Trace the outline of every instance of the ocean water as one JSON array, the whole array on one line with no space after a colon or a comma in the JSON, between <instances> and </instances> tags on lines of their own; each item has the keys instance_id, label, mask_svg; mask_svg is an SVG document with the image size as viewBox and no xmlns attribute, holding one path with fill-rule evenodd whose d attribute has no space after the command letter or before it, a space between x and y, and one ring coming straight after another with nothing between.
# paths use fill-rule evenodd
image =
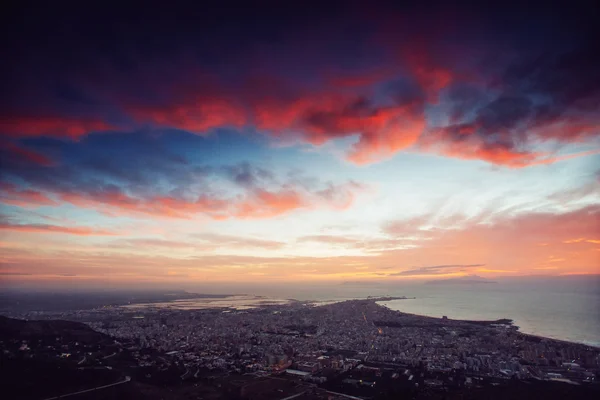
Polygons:
<instances>
[{"instance_id":1,"label":"ocean water","mask_svg":"<svg viewBox=\"0 0 600 400\"><path fill-rule=\"evenodd\" d=\"M384 282L373 284L354 283L319 285L292 285L245 288L245 293L249 293L277 298L326 301L365 298L369 296L398 296L415 297L415 299L397 300L380 303L390 308L403 312L426 316L439 317L446 316L452 319L487 320L506 318L512 319L522 332L557 339L588 344L600 347L600 280L598 276L585 277L520 279L500 281L496 284L412 284L392 282Z\"/></svg>"},{"instance_id":2,"label":"ocean water","mask_svg":"<svg viewBox=\"0 0 600 400\"><path fill-rule=\"evenodd\" d=\"M446 316L453 319L463 319L484 320L506 318L513 319L521 332L596 346L600 346L600 296L598 292L582 291L554 291L530 287L527 291L520 287L497 285L482 287L478 285L463 287L441 287L428 290L423 288L411 292L417 299L397 300L381 303L391 309L414 314L437 317Z\"/></svg>"}]
</instances>

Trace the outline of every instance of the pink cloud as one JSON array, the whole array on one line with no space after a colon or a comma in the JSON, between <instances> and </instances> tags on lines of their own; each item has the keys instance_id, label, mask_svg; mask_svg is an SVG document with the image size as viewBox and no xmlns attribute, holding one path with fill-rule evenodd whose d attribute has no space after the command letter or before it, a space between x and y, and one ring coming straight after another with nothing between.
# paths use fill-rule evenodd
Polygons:
<instances>
[{"instance_id":1,"label":"pink cloud","mask_svg":"<svg viewBox=\"0 0 600 400\"><path fill-rule=\"evenodd\" d=\"M23 207L54 206L58 205L58 202L42 192L29 189L19 189L16 185L6 182L0 182L0 203L8 204Z\"/></svg>"},{"instance_id":2,"label":"pink cloud","mask_svg":"<svg viewBox=\"0 0 600 400\"><path fill-rule=\"evenodd\" d=\"M117 234L111 231L86 227L68 227L44 224L22 224L0 223L0 230L7 231L34 233L60 233L81 236L112 236Z\"/></svg>"},{"instance_id":3,"label":"pink cloud","mask_svg":"<svg viewBox=\"0 0 600 400\"><path fill-rule=\"evenodd\" d=\"M13 156L17 158L26 160L28 162L36 164L43 166L51 166L55 162L48 157L40 153L21 147L9 142L5 142L7 143L0 144L0 148L3 148L9 152Z\"/></svg>"},{"instance_id":4,"label":"pink cloud","mask_svg":"<svg viewBox=\"0 0 600 400\"><path fill-rule=\"evenodd\" d=\"M288 187L272 190L260 188L252 188L242 195L236 197L224 198L205 195L193 199L167 196L134 197L124 192L115 190L96 193L82 193L72 192L55 194L62 201L84 208L95 209L108 214L143 215L148 215L166 218L190 218L197 215L204 215L216 220L221 220L230 218L249 219L271 218L299 210L320 208L341 209L347 208L352 204L357 193L365 190L365 186L354 182L340 185L330 185L324 190L312 192L293 187Z\"/></svg>"},{"instance_id":5,"label":"pink cloud","mask_svg":"<svg viewBox=\"0 0 600 400\"><path fill-rule=\"evenodd\" d=\"M21 138L26 137L47 136L62 137L72 139L76 139L95 131L103 131L113 129L111 125L106 122L99 119L85 118L76 118L53 116L5 116L0 118L0 131L7 134L11 137Z\"/></svg>"}]
</instances>

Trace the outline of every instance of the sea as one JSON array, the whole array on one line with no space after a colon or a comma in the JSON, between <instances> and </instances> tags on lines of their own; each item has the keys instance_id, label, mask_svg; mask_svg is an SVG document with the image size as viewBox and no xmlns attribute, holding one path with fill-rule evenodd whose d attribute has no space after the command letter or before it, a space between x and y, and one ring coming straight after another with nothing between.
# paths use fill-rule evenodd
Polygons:
<instances>
[{"instance_id":1,"label":"sea","mask_svg":"<svg viewBox=\"0 0 600 400\"><path fill-rule=\"evenodd\" d=\"M388 308L407 313L435 317L446 316L451 319L481 320L512 319L521 332L600 347L600 279L595 276L554 279L507 280L492 284L410 284L388 283L367 284L359 282L349 282L333 285L302 285L255 287L253 294L267 296L273 299L283 299L312 300L326 302L384 296L406 296L406 299L379 302Z\"/></svg>"},{"instance_id":2,"label":"sea","mask_svg":"<svg viewBox=\"0 0 600 400\"><path fill-rule=\"evenodd\" d=\"M494 286L485 288L478 285L473 287L442 287L431 290L424 289L411 291L416 299L396 300L380 303L391 309L413 314L437 317L446 316L452 319L481 320L494 320L502 318L512 319L522 332L562 340L587 344L600 347L600 294L590 292L556 292L541 290L523 290L513 287Z\"/></svg>"}]
</instances>

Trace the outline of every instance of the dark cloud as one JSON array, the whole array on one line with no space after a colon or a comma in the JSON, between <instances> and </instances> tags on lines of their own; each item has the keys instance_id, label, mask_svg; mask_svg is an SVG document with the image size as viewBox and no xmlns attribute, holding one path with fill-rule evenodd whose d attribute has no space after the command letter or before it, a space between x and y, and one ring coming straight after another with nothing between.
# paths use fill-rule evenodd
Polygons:
<instances>
[{"instance_id":1,"label":"dark cloud","mask_svg":"<svg viewBox=\"0 0 600 400\"><path fill-rule=\"evenodd\" d=\"M477 117L474 123L484 132L489 135L505 132L518 126L531 114L532 106L532 101L526 97L522 96L500 96L482 108L477 113Z\"/></svg>"},{"instance_id":2,"label":"dark cloud","mask_svg":"<svg viewBox=\"0 0 600 400\"><path fill-rule=\"evenodd\" d=\"M597 112L600 106L600 46L594 42L584 40L570 46L556 44L554 48L531 49L507 64L499 79L490 87L489 95L468 86L459 86L449 92L451 124L431 131L422 140L423 145L439 149L444 154L466 158L481 158L499 165L520 166L538 163L549 155L536 153L532 145L545 141L551 141L559 145L592 140L600 135L600 117Z\"/></svg>"},{"instance_id":3,"label":"dark cloud","mask_svg":"<svg viewBox=\"0 0 600 400\"><path fill-rule=\"evenodd\" d=\"M576 111L596 111L600 100L600 73L598 69L600 62L600 45L596 42L589 40L583 42L574 49L560 53L549 54L547 53L533 60L524 60L508 68L504 77L504 81L507 86L507 90L519 89L531 95L544 96L546 106L552 110L548 115L556 116L560 113Z\"/></svg>"},{"instance_id":4,"label":"dark cloud","mask_svg":"<svg viewBox=\"0 0 600 400\"><path fill-rule=\"evenodd\" d=\"M448 112L451 123L462 123L470 112L471 113L478 108L481 104L485 104L490 101L490 94L485 90L486 89L474 84L464 83L460 83L450 86L445 94L445 98L448 102Z\"/></svg>"},{"instance_id":5,"label":"dark cloud","mask_svg":"<svg viewBox=\"0 0 600 400\"><path fill-rule=\"evenodd\" d=\"M416 145L422 151L433 151L452 157L484 160L493 164L520 167L556 160L534 151L540 141L555 141L559 146L598 137L600 90L599 44L583 38L597 37L598 29L587 4L531 11L502 2L485 8L414 5L333 1L315 8L303 4L226 6L216 3L182 9L122 6L117 13L100 6L16 5L7 13L3 69L0 132L7 137L2 155L44 165L60 161L60 155L41 153L22 147L19 138L49 136L70 140L80 139L91 133L173 128L204 135L226 127L242 130L252 127L276 139L289 136L314 145L358 134L358 140L346 157L357 164L381 161ZM141 141L114 156L129 160L129 165L90 158L87 168L112 169L114 178L138 183L138 191L149 182L166 180L166 176L195 181L199 174L187 168L160 176L165 168L177 170L182 162L173 151L173 162L155 167L152 158L131 157L131 152L156 152ZM448 126L427 126L426 111L438 106L447 108L451 120ZM256 185L257 171L242 167L228 172L241 185Z\"/></svg>"},{"instance_id":6,"label":"dark cloud","mask_svg":"<svg viewBox=\"0 0 600 400\"><path fill-rule=\"evenodd\" d=\"M223 167L223 170L230 179L237 184L243 187L255 187L274 182L275 178L271 172L263 168L254 166L247 162L243 162L236 165Z\"/></svg>"},{"instance_id":7,"label":"dark cloud","mask_svg":"<svg viewBox=\"0 0 600 400\"><path fill-rule=\"evenodd\" d=\"M600 103L600 45L595 42L588 40L582 42L574 48L561 52L546 53L536 59L530 60L526 58L509 67L504 76L505 92L518 91L536 100L537 104L528 110L530 119L529 128L537 128L566 120L571 123L576 120L589 124L596 124L592 130L563 129L561 134L552 131L548 138L543 132L539 134L543 138L565 139L576 138L581 135L597 135L599 119L597 113Z\"/></svg>"}]
</instances>

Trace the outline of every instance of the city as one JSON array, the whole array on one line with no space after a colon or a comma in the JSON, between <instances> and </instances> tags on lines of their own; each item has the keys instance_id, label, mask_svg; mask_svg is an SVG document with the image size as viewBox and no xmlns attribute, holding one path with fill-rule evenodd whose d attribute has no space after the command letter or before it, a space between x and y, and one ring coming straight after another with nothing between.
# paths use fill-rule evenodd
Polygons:
<instances>
[{"instance_id":1,"label":"city","mask_svg":"<svg viewBox=\"0 0 600 400\"><path fill-rule=\"evenodd\" d=\"M399 389L411 393L450 393L454 390L470 390L477 394L477 389L526 382L584 388L594 393L600 386L600 348L521 334L510 320L486 321L459 321L446 318L433 318L401 313L377 304L378 297L319 305L305 301L240 309L226 308L211 308L199 310L178 310L147 306L137 310L119 306L70 311L21 313L20 317L29 319L78 321L85 324L103 338L104 345L86 346L78 342L63 343L59 346L46 346L45 356L71 360L78 369L98 368L126 372L127 376L116 378L120 384L130 380L175 385L180 392L182 387L214 389L213 398L220 398L224 393L233 398L283 399L295 395L341 397L370 398ZM40 357L36 344L23 339L2 342L3 358ZM266 389L274 386L273 393Z\"/></svg>"}]
</instances>

